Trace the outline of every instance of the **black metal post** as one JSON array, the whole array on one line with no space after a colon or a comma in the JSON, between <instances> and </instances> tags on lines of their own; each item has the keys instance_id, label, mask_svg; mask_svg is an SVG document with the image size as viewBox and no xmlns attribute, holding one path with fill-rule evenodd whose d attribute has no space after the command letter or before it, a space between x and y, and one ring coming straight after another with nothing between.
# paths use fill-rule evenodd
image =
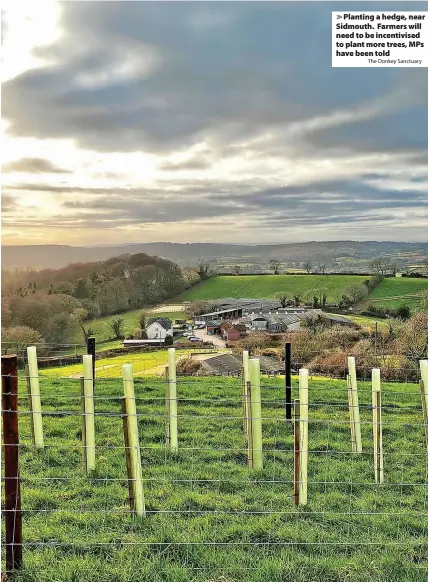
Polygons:
<instances>
[{"instance_id":1,"label":"black metal post","mask_svg":"<svg viewBox=\"0 0 428 582\"><path fill-rule=\"evenodd\" d=\"M92 363L93 379L95 382L95 366L96 348L96 344L95 337L89 337L87 341L87 353L88 355L92 355Z\"/></svg>"},{"instance_id":2,"label":"black metal post","mask_svg":"<svg viewBox=\"0 0 428 582\"><path fill-rule=\"evenodd\" d=\"M291 365L291 343L287 342L285 345L285 389L286 411L286 420L292 420L292 405L291 401L292 395Z\"/></svg>"}]
</instances>

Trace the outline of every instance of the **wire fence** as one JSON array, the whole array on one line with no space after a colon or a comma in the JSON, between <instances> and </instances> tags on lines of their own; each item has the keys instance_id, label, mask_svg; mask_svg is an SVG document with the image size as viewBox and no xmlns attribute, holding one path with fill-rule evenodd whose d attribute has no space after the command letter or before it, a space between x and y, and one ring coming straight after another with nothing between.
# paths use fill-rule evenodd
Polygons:
<instances>
[{"instance_id":1,"label":"wire fence","mask_svg":"<svg viewBox=\"0 0 428 582\"><path fill-rule=\"evenodd\" d=\"M399 567L401 579L423 579L428 573L428 423L426 413L425 366L415 383L398 383L356 381L358 366L344 379L324 379L302 374L292 384L293 418L287 421L284 381L257 374L257 366L245 369L245 355L241 377L181 377L175 375L175 356L170 349L163 366L168 368L164 376L134 376L125 363L121 378L92 378L88 355L78 377L59 377L32 370L14 375L2 372L3 396L2 410L5 448L19 453L19 472L5 472L5 485L19 481L22 519L22 562L11 576L12 580L145 580L192 580L201 581L238 580L314 579L323 572L345 572L344 558L364 565L374 581L379 568L392 572ZM8 538L4 522L9 515L17 516L16 498L3 504L2 543L16 550L16 537ZM19 440L10 443L10 406L4 404L15 398Z\"/></svg>"}]
</instances>

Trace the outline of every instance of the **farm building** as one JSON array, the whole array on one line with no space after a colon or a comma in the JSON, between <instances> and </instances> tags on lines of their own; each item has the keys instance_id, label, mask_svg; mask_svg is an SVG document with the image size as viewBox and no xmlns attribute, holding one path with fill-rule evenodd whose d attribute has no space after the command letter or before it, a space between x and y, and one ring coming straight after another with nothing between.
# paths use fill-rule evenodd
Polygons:
<instances>
[{"instance_id":1,"label":"farm building","mask_svg":"<svg viewBox=\"0 0 428 582\"><path fill-rule=\"evenodd\" d=\"M201 361L202 370L205 375L220 375L224 376L233 375L240 376L242 371L242 358L232 354L221 354L205 359ZM270 356L260 356L260 365L261 373L266 374L277 374L284 373L284 365L274 357Z\"/></svg>"},{"instance_id":2,"label":"farm building","mask_svg":"<svg viewBox=\"0 0 428 582\"><path fill-rule=\"evenodd\" d=\"M213 320L207 320L206 323L206 330L208 335L211 335L216 334L220 332L220 327L221 321Z\"/></svg>"},{"instance_id":3,"label":"farm building","mask_svg":"<svg viewBox=\"0 0 428 582\"><path fill-rule=\"evenodd\" d=\"M217 310L217 311L204 314L198 316L198 320L205 321L215 319L225 320L230 319L235 319L241 317L243 312L242 307L233 307L235 308Z\"/></svg>"},{"instance_id":4,"label":"farm building","mask_svg":"<svg viewBox=\"0 0 428 582\"><path fill-rule=\"evenodd\" d=\"M167 318L156 318L152 320L151 319L149 324L146 329L148 339L164 339L168 336L173 336L173 326L171 321Z\"/></svg>"},{"instance_id":5,"label":"farm building","mask_svg":"<svg viewBox=\"0 0 428 582\"><path fill-rule=\"evenodd\" d=\"M237 341L242 337L246 335L246 326L242 324L233 324L228 321L223 321L220 326L220 332L222 336L225 341Z\"/></svg>"}]
</instances>

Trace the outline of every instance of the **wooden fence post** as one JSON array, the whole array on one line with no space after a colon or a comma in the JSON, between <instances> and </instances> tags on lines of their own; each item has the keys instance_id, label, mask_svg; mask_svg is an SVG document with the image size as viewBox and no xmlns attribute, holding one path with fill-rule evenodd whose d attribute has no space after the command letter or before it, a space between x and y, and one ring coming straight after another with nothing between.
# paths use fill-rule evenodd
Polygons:
<instances>
[{"instance_id":1,"label":"wooden fence post","mask_svg":"<svg viewBox=\"0 0 428 582\"><path fill-rule=\"evenodd\" d=\"M171 451L178 451L178 433L177 400L177 395L176 391L177 387L176 378L176 365L175 348L168 348L168 371L169 393L169 402L170 400L169 408L170 414L169 418L170 430L170 445Z\"/></svg>"},{"instance_id":2,"label":"wooden fence post","mask_svg":"<svg viewBox=\"0 0 428 582\"><path fill-rule=\"evenodd\" d=\"M423 415L423 419L425 431L426 445L428 451L428 360L420 360L419 364L420 364L421 379L420 384L421 398Z\"/></svg>"},{"instance_id":3,"label":"wooden fence post","mask_svg":"<svg viewBox=\"0 0 428 582\"><path fill-rule=\"evenodd\" d=\"M360 419L359 403L357 386L356 369L355 358L351 356L347 358L348 364L348 368L350 379L351 390L352 396L352 402L354 425L354 431L356 447L356 452L361 454L362 450L361 428Z\"/></svg>"},{"instance_id":4,"label":"wooden fence post","mask_svg":"<svg viewBox=\"0 0 428 582\"><path fill-rule=\"evenodd\" d=\"M348 374L347 377L348 402L350 422L351 440L351 449L354 454L356 451L355 428L355 424L353 412L354 408L353 407L353 399L351 383L350 377Z\"/></svg>"},{"instance_id":5,"label":"wooden fence post","mask_svg":"<svg viewBox=\"0 0 428 582\"><path fill-rule=\"evenodd\" d=\"M294 402L294 502L297 507L299 504L300 480L300 402L297 398Z\"/></svg>"},{"instance_id":6,"label":"wooden fence post","mask_svg":"<svg viewBox=\"0 0 428 582\"><path fill-rule=\"evenodd\" d=\"M307 501L308 460L308 370L303 368L299 370L299 385L300 417L300 454L299 489L299 504L306 505Z\"/></svg>"},{"instance_id":7,"label":"wooden fence post","mask_svg":"<svg viewBox=\"0 0 428 582\"><path fill-rule=\"evenodd\" d=\"M249 362L249 368L251 387L251 405L252 439L252 451L253 469L260 470L263 468L262 437L261 406L260 373L260 358L251 358Z\"/></svg>"},{"instance_id":8,"label":"wooden fence post","mask_svg":"<svg viewBox=\"0 0 428 582\"><path fill-rule=\"evenodd\" d=\"M142 469L138 430L138 421L137 416L132 364L123 364L122 370L124 390L123 419L125 439L125 447L128 452L127 459L128 482L129 486L131 511L135 513L137 516L142 517L146 515L144 496L142 477Z\"/></svg>"},{"instance_id":9,"label":"wooden fence post","mask_svg":"<svg viewBox=\"0 0 428 582\"><path fill-rule=\"evenodd\" d=\"M4 456L4 485L5 503L4 501L6 571L10 572L22 567L22 525L21 494L19 464L19 436L18 413L18 359L16 355L2 355L1 360L2 388L2 413Z\"/></svg>"},{"instance_id":10,"label":"wooden fence post","mask_svg":"<svg viewBox=\"0 0 428 582\"><path fill-rule=\"evenodd\" d=\"M84 411L86 450L86 470L89 472L95 469L95 426L94 403L92 357L91 355L83 355L84 387Z\"/></svg>"},{"instance_id":11,"label":"wooden fence post","mask_svg":"<svg viewBox=\"0 0 428 582\"><path fill-rule=\"evenodd\" d=\"M377 483L384 483L383 458L382 427L381 408L380 368L376 368L372 370L372 397L373 419L373 433L374 455L375 481Z\"/></svg>"},{"instance_id":12,"label":"wooden fence post","mask_svg":"<svg viewBox=\"0 0 428 582\"><path fill-rule=\"evenodd\" d=\"M29 391L30 418L33 436L33 441L36 448L43 448L44 446L42 415L39 379L36 346L29 346L27 349L27 370L26 368L28 382L27 384Z\"/></svg>"},{"instance_id":13,"label":"wooden fence post","mask_svg":"<svg viewBox=\"0 0 428 582\"><path fill-rule=\"evenodd\" d=\"M291 401L292 396L291 361L291 343L287 342L285 345L285 406L286 420L292 420L292 410Z\"/></svg>"}]
</instances>

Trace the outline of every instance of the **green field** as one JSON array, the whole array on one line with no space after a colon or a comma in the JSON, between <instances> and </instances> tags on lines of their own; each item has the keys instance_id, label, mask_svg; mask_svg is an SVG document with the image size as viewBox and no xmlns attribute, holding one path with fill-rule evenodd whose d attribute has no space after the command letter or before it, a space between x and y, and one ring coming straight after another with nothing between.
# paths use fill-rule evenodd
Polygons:
<instances>
[{"instance_id":1,"label":"green field","mask_svg":"<svg viewBox=\"0 0 428 582\"><path fill-rule=\"evenodd\" d=\"M428 577L427 457L417 384L383 384L383 407L385 484L374 484L371 418L371 395L368 383L359 383L363 442L363 454L352 454L348 419L346 383L338 380L310 380L308 505L296 508L293 503L293 438L291 425L284 422L283 379L262 378L262 410L264 469L260 471L248 470L242 426L241 383L235 378L180 378L178 384L178 417L179 453L171 453L165 446L165 383L158 378L135 378L135 384L147 517L140 519L129 516L120 401L124 389L119 378L99 380L95 384L96 470L89 478L82 471L81 452L80 380L42 377L41 387L45 441L45 450L36 452L31 443L25 380L20 379L20 432L24 547L24 569L11 580L26 582L345 582L420 582Z\"/></svg>"},{"instance_id":2,"label":"green field","mask_svg":"<svg viewBox=\"0 0 428 582\"><path fill-rule=\"evenodd\" d=\"M303 294L324 291L327 295L328 301L332 302L343 294L351 284L362 284L367 277L356 275L339 275L335 276L323 275L247 275L245 276L216 276L196 285L178 297L177 301L192 300L202 300L219 299L228 297L237 298L273 298L279 293L283 292L291 298L296 290Z\"/></svg>"},{"instance_id":3,"label":"green field","mask_svg":"<svg viewBox=\"0 0 428 582\"><path fill-rule=\"evenodd\" d=\"M146 313L150 319L150 317L166 317L170 319L174 322L177 319L185 319L186 317L183 311L165 312L151 314L148 310L138 309L115 315L110 315L97 319L86 321L84 323L85 329L90 328L94 330L97 341L105 341L113 337L113 333L110 326L113 319L120 318L124 320L123 326L124 334L125 336L133 333L135 329L139 326L139 319L142 312ZM81 334L75 339L80 342L82 341ZM121 341L119 345L123 345Z\"/></svg>"},{"instance_id":4,"label":"green field","mask_svg":"<svg viewBox=\"0 0 428 582\"><path fill-rule=\"evenodd\" d=\"M428 279L396 278L386 278L381 281L380 285L373 290L367 300L367 302L389 308L396 308L403 304L407 304L413 308L418 305L421 293L428 292Z\"/></svg>"}]
</instances>

